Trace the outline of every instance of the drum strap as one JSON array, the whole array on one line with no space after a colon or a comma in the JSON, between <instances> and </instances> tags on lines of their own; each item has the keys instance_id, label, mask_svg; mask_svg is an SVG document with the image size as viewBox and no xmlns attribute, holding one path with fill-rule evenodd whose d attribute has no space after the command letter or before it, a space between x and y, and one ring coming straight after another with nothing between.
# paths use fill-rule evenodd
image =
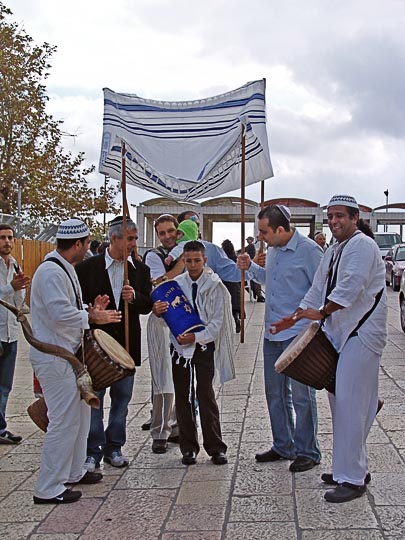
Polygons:
<instances>
[{"instance_id":1,"label":"drum strap","mask_svg":"<svg viewBox=\"0 0 405 540\"><path fill-rule=\"evenodd\" d=\"M355 329L350 334L348 340L352 337L356 336L359 329L366 321L370 316L377 306L382 296L384 289L383 287L376 295L374 303L372 307L363 317L359 322Z\"/></svg>"},{"instance_id":2,"label":"drum strap","mask_svg":"<svg viewBox=\"0 0 405 540\"><path fill-rule=\"evenodd\" d=\"M55 263L64 270L64 271L68 277L72 285L78 309L81 310L83 309L82 302L75 285L73 280L69 273L63 264L60 260L54 257L49 257L43 262L47 262L50 261Z\"/></svg>"}]
</instances>

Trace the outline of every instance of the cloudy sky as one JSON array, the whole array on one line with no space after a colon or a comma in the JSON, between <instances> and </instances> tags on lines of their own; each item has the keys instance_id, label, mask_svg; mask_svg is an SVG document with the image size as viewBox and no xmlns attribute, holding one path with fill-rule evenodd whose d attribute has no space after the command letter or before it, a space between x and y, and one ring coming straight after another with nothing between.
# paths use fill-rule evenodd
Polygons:
<instances>
[{"instance_id":1,"label":"cloudy sky","mask_svg":"<svg viewBox=\"0 0 405 540\"><path fill-rule=\"evenodd\" d=\"M66 130L77 135L74 141L66 140L66 146L75 152L85 151L89 163L98 164L103 114L102 87L108 87L115 91L134 93L146 98L171 100L196 99L232 90L251 80L266 78L269 145L275 177L266 184L266 197L302 197L325 204L334 192L346 192L354 195L361 203L374 207L385 204L384 190L389 189L389 202L405 201L405 0L252 0L248 2L239 0L113 0L2 0L14 12L14 17L38 44L45 41L57 46L47 87L50 98L49 110L56 117L64 120ZM128 188L129 203L137 203L152 196L133 187ZM259 200L260 187L252 186L247 189L247 197ZM96 175L93 181L101 183L103 177Z\"/></svg>"}]
</instances>

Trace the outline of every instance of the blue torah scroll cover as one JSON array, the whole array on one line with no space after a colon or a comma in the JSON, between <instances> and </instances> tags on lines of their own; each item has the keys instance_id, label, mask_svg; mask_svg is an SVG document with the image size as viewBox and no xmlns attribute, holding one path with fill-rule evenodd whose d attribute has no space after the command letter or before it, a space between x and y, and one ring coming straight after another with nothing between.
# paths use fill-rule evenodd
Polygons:
<instances>
[{"instance_id":1,"label":"blue torah scroll cover","mask_svg":"<svg viewBox=\"0 0 405 540\"><path fill-rule=\"evenodd\" d=\"M188 299L178 284L175 280L167 280L158 285L151 293L151 297L154 303L158 300L169 303L168 311L162 315L166 323L174 336L191 332L197 332L204 329L204 325L198 315L193 308Z\"/></svg>"}]
</instances>

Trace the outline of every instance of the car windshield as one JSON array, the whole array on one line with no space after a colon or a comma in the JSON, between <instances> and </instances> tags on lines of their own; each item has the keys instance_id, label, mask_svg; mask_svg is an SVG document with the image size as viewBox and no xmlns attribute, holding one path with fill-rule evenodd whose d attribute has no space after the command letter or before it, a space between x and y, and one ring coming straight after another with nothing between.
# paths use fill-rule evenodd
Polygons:
<instances>
[{"instance_id":1,"label":"car windshield","mask_svg":"<svg viewBox=\"0 0 405 540\"><path fill-rule=\"evenodd\" d=\"M397 252L396 259L398 261L405 261L405 247L400 247Z\"/></svg>"},{"instance_id":2,"label":"car windshield","mask_svg":"<svg viewBox=\"0 0 405 540\"><path fill-rule=\"evenodd\" d=\"M375 234L375 240L380 248L389 248L396 244L401 242L401 240L400 236L396 233L388 234L390 233L386 233L382 234Z\"/></svg>"}]
</instances>

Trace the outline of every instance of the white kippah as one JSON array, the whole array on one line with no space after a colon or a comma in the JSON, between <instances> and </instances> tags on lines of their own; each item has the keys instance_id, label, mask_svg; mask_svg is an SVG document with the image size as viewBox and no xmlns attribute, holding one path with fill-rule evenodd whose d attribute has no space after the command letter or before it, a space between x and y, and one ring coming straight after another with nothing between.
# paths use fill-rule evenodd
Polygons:
<instances>
[{"instance_id":1,"label":"white kippah","mask_svg":"<svg viewBox=\"0 0 405 540\"><path fill-rule=\"evenodd\" d=\"M56 239L74 239L83 238L90 235L90 231L86 224L82 221L78 219L70 219L60 223L56 235Z\"/></svg>"},{"instance_id":2,"label":"white kippah","mask_svg":"<svg viewBox=\"0 0 405 540\"><path fill-rule=\"evenodd\" d=\"M279 204L274 205L276 206L287 220L290 221L291 217L291 213L289 208L287 206Z\"/></svg>"},{"instance_id":3,"label":"white kippah","mask_svg":"<svg viewBox=\"0 0 405 540\"><path fill-rule=\"evenodd\" d=\"M334 195L329 202L327 206L328 208L334 206L345 206L354 208L359 209L359 207L355 198L349 195L343 195L345 194L341 195Z\"/></svg>"}]
</instances>

